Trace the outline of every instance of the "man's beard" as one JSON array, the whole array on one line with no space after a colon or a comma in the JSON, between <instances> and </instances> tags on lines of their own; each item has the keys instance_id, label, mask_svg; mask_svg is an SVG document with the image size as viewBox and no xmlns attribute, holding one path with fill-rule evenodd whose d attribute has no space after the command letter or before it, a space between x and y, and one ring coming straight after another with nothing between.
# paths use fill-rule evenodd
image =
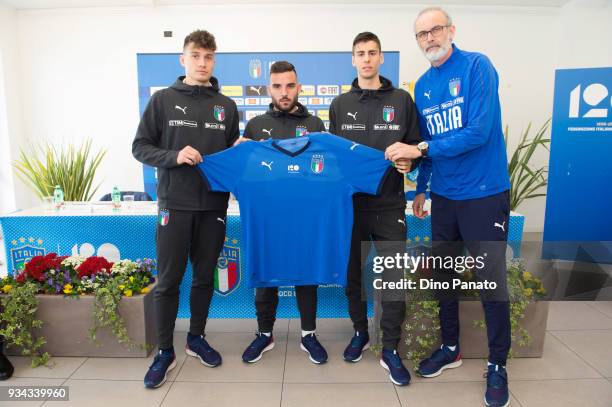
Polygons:
<instances>
[{"instance_id":1,"label":"man's beard","mask_svg":"<svg viewBox=\"0 0 612 407\"><path fill-rule=\"evenodd\" d=\"M287 112L291 112L297 104L297 97L292 101L291 101L290 105L286 108L281 107L280 100L278 101L273 99L273 103L274 107L278 110ZM286 99L282 101L290 100L291 99Z\"/></svg>"},{"instance_id":2,"label":"man's beard","mask_svg":"<svg viewBox=\"0 0 612 407\"><path fill-rule=\"evenodd\" d=\"M431 62L436 62L443 58L448 52L451 46L450 42L446 42L448 43L442 44L440 45L437 51L433 51L429 52L424 51L424 54L427 59Z\"/></svg>"}]
</instances>

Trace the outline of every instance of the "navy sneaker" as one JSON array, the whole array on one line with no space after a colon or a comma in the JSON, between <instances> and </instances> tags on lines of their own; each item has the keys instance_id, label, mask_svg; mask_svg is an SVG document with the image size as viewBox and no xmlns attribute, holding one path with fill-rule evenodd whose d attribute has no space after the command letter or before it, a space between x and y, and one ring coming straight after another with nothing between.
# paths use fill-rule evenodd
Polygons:
<instances>
[{"instance_id":1,"label":"navy sneaker","mask_svg":"<svg viewBox=\"0 0 612 407\"><path fill-rule=\"evenodd\" d=\"M348 362L357 362L361 360L363 356L363 351L367 350L370 345L369 340L369 336L368 331L356 331L349 344L344 351L343 356L344 360Z\"/></svg>"},{"instance_id":2,"label":"navy sneaker","mask_svg":"<svg viewBox=\"0 0 612 407\"><path fill-rule=\"evenodd\" d=\"M390 380L396 385L401 386L407 385L411 382L411 377L409 371L405 367L402 362L396 350L391 350L383 349L382 356L380 361L380 365L388 371Z\"/></svg>"},{"instance_id":3,"label":"navy sneaker","mask_svg":"<svg viewBox=\"0 0 612 407\"><path fill-rule=\"evenodd\" d=\"M309 358L313 363L317 364L321 364L326 362L328 358L328 355L326 351L320 343L314 333L302 337L300 346L302 350L309 354Z\"/></svg>"},{"instance_id":4,"label":"navy sneaker","mask_svg":"<svg viewBox=\"0 0 612 407\"><path fill-rule=\"evenodd\" d=\"M158 354L156 355L145 376L144 381L145 388L157 388L163 385L166 381L168 372L176 366L176 358L173 350L167 350L165 351L159 350Z\"/></svg>"},{"instance_id":5,"label":"navy sneaker","mask_svg":"<svg viewBox=\"0 0 612 407\"><path fill-rule=\"evenodd\" d=\"M506 369L504 366L492 364L493 365L488 365L486 376L487 380L487 389L485 395L485 405L491 407L505 407L509 405L509 400L508 379Z\"/></svg>"},{"instance_id":6,"label":"navy sneaker","mask_svg":"<svg viewBox=\"0 0 612 407\"><path fill-rule=\"evenodd\" d=\"M462 362L459 346L458 344L453 352L448 346L444 345L439 349L438 349L427 359L421 361L417 370L420 376L427 378L439 376L445 369L454 368L461 366Z\"/></svg>"},{"instance_id":7,"label":"navy sneaker","mask_svg":"<svg viewBox=\"0 0 612 407\"><path fill-rule=\"evenodd\" d=\"M199 358L202 364L208 367L214 367L219 366L222 362L221 355L216 350L212 348L204 338L204 335L196 336L188 334L185 350L187 355Z\"/></svg>"},{"instance_id":8,"label":"navy sneaker","mask_svg":"<svg viewBox=\"0 0 612 407\"><path fill-rule=\"evenodd\" d=\"M260 360L264 353L274 348L275 345L274 340L272 335L268 336L258 332L256 333L256 337L248 347L247 347L242 356L242 361L249 363L254 363Z\"/></svg>"}]
</instances>

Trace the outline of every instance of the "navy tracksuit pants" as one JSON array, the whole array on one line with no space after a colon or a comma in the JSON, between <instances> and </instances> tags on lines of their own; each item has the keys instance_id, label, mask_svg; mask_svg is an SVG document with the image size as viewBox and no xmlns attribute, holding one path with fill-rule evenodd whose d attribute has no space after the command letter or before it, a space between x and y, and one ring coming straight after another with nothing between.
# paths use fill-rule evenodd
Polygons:
<instances>
[{"instance_id":1,"label":"navy tracksuit pants","mask_svg":"<svg viewBox=\"0 0 612 407\"><path fill-rule=\"evenodd\" d=\"M483 198L464 200L451 200L431 192L431 212L432 240L436 254L458 256L466 248L469 254L474 257L486 252L489 271L481 270L477 272L477 279L488 279L486 273L496 273L498 286L502 285L497 292L506 292L506 274L505 251L508 234L509 214L509 190ZM489 351L489 362L505 366L511 343L511 332L509 302L498 295L492 298L487 293L481 292L481 297L487 328ZM443 344L451 346L458 344L459 330L458 299L447 291L443 296L439 296L441 333Z\"/></svg>"}]
</instances>

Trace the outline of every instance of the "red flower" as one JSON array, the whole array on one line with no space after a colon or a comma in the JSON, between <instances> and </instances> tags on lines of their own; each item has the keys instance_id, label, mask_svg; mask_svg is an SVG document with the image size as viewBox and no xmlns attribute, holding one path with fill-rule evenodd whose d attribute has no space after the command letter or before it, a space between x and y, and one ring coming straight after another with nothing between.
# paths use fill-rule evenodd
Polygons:
<instances>
[{"instance_id":1,"label":"red flower","mask_svg":"<svg viewBox=\"0 0 612 407\"><path fill-rule=\"evenodd\" d=\"M33 279L41 282L46 279L45 273L52 269L59 270L61 263L67 256L59 256L55 253L50 253L44 256L35 256L28 262L25 265L23 278L29 277Z\"/></svg>"},{"instance_id":2,"label":"red flower","mask_svg":"<svg viewBox=\"0 0 612 407\"><path fill-rule=\"evenodd\" d=\"M16 279L15 277L16 282L20 283L24 283L26 279L26 274L25 270L23 270L17 275Z\"/></svg>"},{"instance_id":3,"label":"red flower","mask_svg":"<svg viewBox=\"0 0 612 407\"><path fill-rule=\"evenodd\" d=\"M113 263L108 262L105 258L101 257L93 256L86 259L77 269L78 275L80 279L85 276L90 277L94 276L103 270L109 272L112 267Z\"/></svg>"}]
</instances>

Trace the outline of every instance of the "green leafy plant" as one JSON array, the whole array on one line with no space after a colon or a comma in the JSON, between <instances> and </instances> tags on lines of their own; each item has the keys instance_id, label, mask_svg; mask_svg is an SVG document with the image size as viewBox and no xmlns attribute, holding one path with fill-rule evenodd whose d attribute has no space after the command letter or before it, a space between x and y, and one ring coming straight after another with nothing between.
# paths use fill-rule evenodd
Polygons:
<instances>
[{"instance_id":1,"label":"green leafy plant","mask_svg":"<svg viewBox=\"0 0 612 407\"><path fill-rule=\"evenodd\" d=\"M528 305L532 302L543 298L546 292L541 280L525 270L524 264L519 260L512 260L509 264L507 270L508 280L508 291L510 304L511 340L519 346L528 346L531 342L531 337L529 333L520 323L524 316ZM485 329L486 325L484 320L474 321L474 325ZM509 357L513 357L513 352L511 348Z\"/></svg>"},{"instance_id":2,"label":"green leafy plant","mask_svg":"<svg viewBox=\"0 0 612 407\"><path fill-rule=\"evenodd\" d=\"M70 144L64 149L59 151L49 143L32 148L27 153L21 148L20 157L14 164L18 176L37 193L40 198L53 195L54 187L59 184L64 193L65 201L90 201L100 185L93 187L93 183L97 169L106 153L105 149L94 153L91 148L92 140L87 140L78 148Z\"/></svg>"},{"instance_id":3,"label":"green leafy plant","mask_svg":"<svg viewBox=\"0 0 612 407\"><path fill-rule=\"evenodd\" d=\"M544 148L549 151L550 138L546 138L551 121L550 117L536 133L533 138L529 138L531 127L531 122L523 133L517 147L511 157L508 166L511 186L510 193L510 209L515 210L524 200L547 195L542 190L547 184L547 177L548 171L547 166L536 168L530 163L534 153L540 147ZM508 146L508 139L509 129L507 125L504 134L506 146Z\"/></svg>"},{"instance_id":4,"label":"green leafy plant","mask_svg":"<svg viewBox=\"0 0 612 407\"><path fill-rule=\"evenodd\" d=\"M50 359L50 355L46 352L41 352L40 349L46 342L44 338L39 336L34 335L35 330L42 327L43 321L36 319L35 315L38 308L38 303L36 296L38 289L37 285L31 281L24 284L18 284L9 277L2 280L2 291L6 294L1 297L2 312L0 312L0 321L2 321L2 327L0 333L7 345L15 346L21 349L22 355L31 357L31 365L33 368L41 365L47 365Z\"/></svg>"},{"instance_id":5,"label":"green leafy plant","mask_svg":"<svg viewBox=\"0 0 612 407\"><path fill-rule=\"evenodd\" d=\"M92 324L89 331L91 341L96 342L98 329L109 328L120 343L131 349L137 347L146 350L147 344L135 344L129 337L125 322L119 313L119 304L124 296L143 295L148 293L154 280L153 273L156 267L156 261L151 259L123 260L111 264L102 257L59 256L55 253L50 253L44 256L36 256L29 260L15 277L9 276L0 280L0 294L2 294L0 306L0 332L8 346L15 346L22 349L23 354L32 358L32 367L46 365L50 357L48 353L41 353L40 349L46 342L42 336L35 336L36 330L42 327L43 322L35 318L39 304L36 295L40 293L61 295L65 297L77 300L84 295L91 294L95 295L92 314Z\"/></svg>"},{"instance_id":6,"label":"green leafy plant","mask_svg":"<svg viewBox=\"0 0 612 407\"><path fill-rule=\"evenodd\" d=\"M92 325L89 331L90 339L95 342L98 329L106 327L109 328L117 338L118 342L131 348L137 346L130 338L124 320L120 315L118 309L124 292L118 279L108 279L106 284L97 286L94 290L95 300L92 315Z\"/></svg>"}]
</instances>

